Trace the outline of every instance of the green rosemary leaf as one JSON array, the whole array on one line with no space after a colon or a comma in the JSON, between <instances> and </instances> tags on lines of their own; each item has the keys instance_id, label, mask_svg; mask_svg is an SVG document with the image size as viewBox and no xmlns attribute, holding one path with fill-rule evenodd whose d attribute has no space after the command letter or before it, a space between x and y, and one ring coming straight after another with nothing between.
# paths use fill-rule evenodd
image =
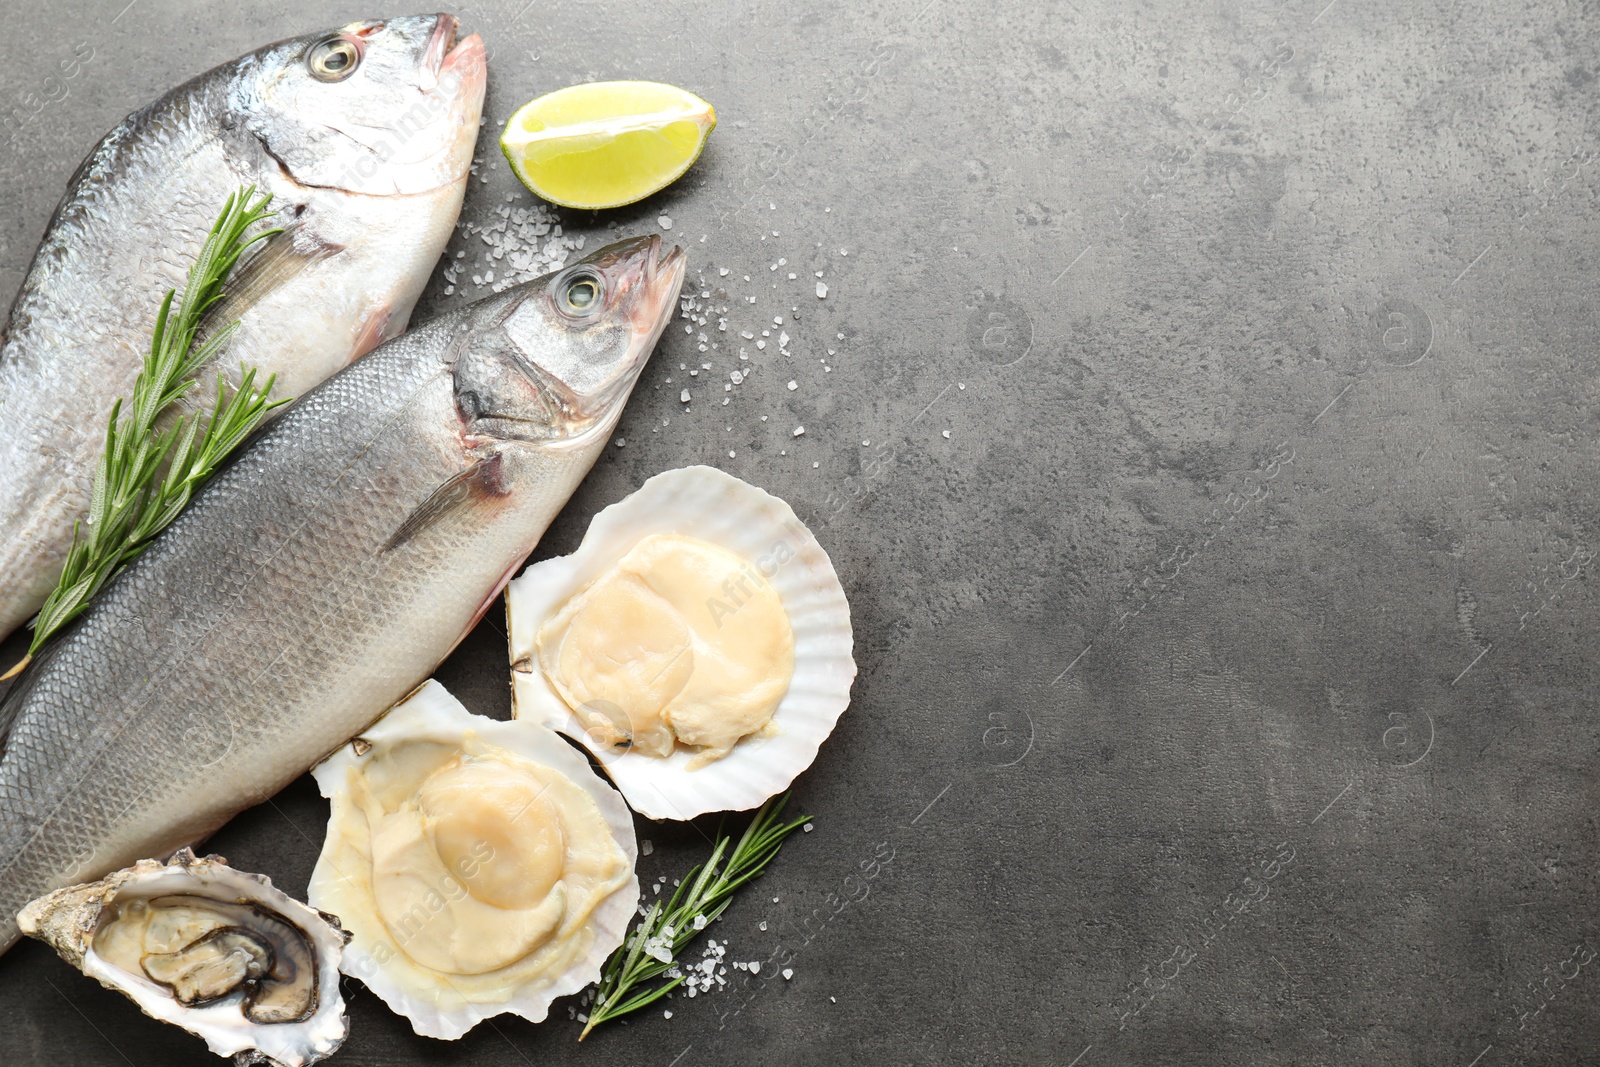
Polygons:
<instances>
[{"instance_id":1,"label":"green rosemary leaf","mask_svg":"<svg viewBox=\"0 0 1600 1067\"><path fill-rule=\"evenodd\" d=\"M728 908L737 889L760 876L775 857L787 836L810 821L807 815L780 825L778 819L789 798L787 793L765 803L737 841L719 831L709 860L688 872L664 907L658 899L605 965L580 1042L595 1026L651 1005L685 981L681 975L653 988L639 988L665 975L676 964L680 952ZM665 953L665 960L651 953Z\"/></svg>"},{"instance_id":2,"label":"green rosemary leaf","mask_svg":"<svg viewBox=\"0 0 1600 1067\"><path fill-rule=\"evenodd\" d=\"M12 673L31 659L51 637L85 610L93 596L170 524L223 461L282 401L269 402L272 377L258 388L254 370L246 370L237 389L229 392L219 372L216 401L209 416L179 417L163 430L157 424L197 386L200 370L213 363L239 326L234 322L214 330L206 340L196 344L207 311L221 299L230 273L248 247L281 231L269 229L246 235L269 215L270 194L256 198L253 185L230 195L189 271L182 297L170 289L160 302L149 353L129 395L112 405L103 452L96 469L86 522L78 524L61 578L35 620L28 657Z\"/></svg>"}]
</instances>

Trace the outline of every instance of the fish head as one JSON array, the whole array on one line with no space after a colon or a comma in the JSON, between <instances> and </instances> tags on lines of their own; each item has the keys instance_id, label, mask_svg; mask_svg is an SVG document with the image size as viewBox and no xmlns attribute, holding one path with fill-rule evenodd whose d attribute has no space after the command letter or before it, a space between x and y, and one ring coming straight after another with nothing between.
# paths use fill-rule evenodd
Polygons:
<instances>
[{"instance_id":1,"label":"fish head","mask_svg":"<svg viewBox=\"0 0 1600 1067\"><path fill-rule=\"evenodd\" d=\"M650 235L611 244L576 263L476 305L453 368L456 407L468 438L549 443L590 444L608 434L672 314L684 279L686 258L679 246L663 254L660 236Z\"/></svg>"},{"instance_id":2,"label":"fish head","mask_svg":"<svg viewBox=\"0 0 1600 1067\"><path fill-rule=\"evenodd\" d=\"M244 113L249 129L297 184L371 195L423 194L466 179L479 128L486 83L486 55L482 40L475 34L457 42L457 19L443 13L356 22L333 31L282 41L241 60L234 88L234 108Z\"/></svg>"}]
</instances>

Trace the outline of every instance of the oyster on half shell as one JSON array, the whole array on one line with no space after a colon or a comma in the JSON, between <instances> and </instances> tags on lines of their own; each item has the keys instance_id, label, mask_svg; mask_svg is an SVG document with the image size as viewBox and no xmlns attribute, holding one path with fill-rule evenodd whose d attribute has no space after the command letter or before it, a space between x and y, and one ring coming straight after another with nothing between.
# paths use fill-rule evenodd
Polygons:
<instances>
[{"instance_id":1,"label":"oyster on half shell","mask_svg":"<svg viewBox=\"0 0 1600 1067\"><path fill-rule=\"evenodd\" d=\"M274 888L266 877L233 869L219 856L197 857L185 848L167 864L147 859L95 882L64 888L33 901L18 916L22 933L49 943L69 964L130 998L149 1016L184 1028L205 1040L211 1051L239 1063L306 1067L330 1056L345 1040L349 1028L339 987L339 961L349 937L335 918L308 907Z\"/></svg>"}]
</instances>

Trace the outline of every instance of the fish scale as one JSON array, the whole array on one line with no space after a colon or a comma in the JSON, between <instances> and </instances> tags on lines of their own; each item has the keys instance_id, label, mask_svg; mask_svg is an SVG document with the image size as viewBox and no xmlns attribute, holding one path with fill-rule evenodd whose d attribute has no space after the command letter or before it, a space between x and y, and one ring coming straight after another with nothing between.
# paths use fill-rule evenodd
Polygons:
<instances>
[{"instance_id":1,"label":"fish scale","mask_svg":"<svg viewBox=\"0 0 1600 1067\"><path fill-rule=\"evenodd\" d=\"M175 521L22 676L0 706L0 947L15 941L15 912L45 892L198 842L238 811L269 796L354 735L428 676L467 631L571 495L599 452L673 307L682 278L681 252L658 263L659 239L648 237L601 250L580 265L446 315L388 343L310 392L248 444ZM550 310L546 290L592 262L617 276L608 321L571 339L546 337L568 328ZM551 381L522 381L539 360L591 374L601 358L617 365L605 384L544 421ZM494 492L450 495L454 509L429 508L439 491L482 469L488 460L503 480ZM461 400L470 373L471 404Z\"/></svg>"},{"instance_id":2,"label":"fish scale","mask_svg":"<svg viewBox=\"0 0 1600 1067\"><path fill-rule=\"evenodd\" d=\"M451 84L425 92L417 81L431 41L456 34L454 17L433 15L350 25L339 32L364 35L366 58L347 80L328 85L309 77L305 58L327 32L280 42L205 73L126 118L95 147L71 179L15 301L0 348L0 639L37 611L59 577L76 521L86 514L93 474L113 402L130 394L149 347L160 299L168 289L184 290L186 274L229 193L248 183L273 196L274 225L293 229L281 239L299 251L278 261L287 268L218 311L241 326L216 369L235 383L243 365L277 377L275 396L297 396L401 329L452 232L464 194L484 91L483 49L474 36L441 61ZM354 169L376 150L354 136L332 137L323 121L357 126L387 151L415 156L375 166L369 180ZM209 371L193 400L203 404L215 395ZM412 129L406 124L419 106L430 123ZM390 190L367 187L387 178Z\"/></svg>"}]
</instances>

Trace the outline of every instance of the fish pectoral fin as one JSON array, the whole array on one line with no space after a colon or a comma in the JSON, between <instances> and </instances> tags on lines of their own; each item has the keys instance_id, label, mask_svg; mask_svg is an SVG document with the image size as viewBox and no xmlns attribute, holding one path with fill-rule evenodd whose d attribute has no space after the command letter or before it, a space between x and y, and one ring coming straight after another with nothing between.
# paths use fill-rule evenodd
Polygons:
<instances>
[{"instance_id":1,"label":"fish pectoral fin","mask_svg":"<svg viewBox=\"0 0 1600 1067\"><path fill-rule=\"evenodd\" d=\"M291 281L309 267L344 251L344 246L326 240L315 233L302 221L295 221L270 238L233 271L221 298L208 312L201 330L202 335L241 318L248 310L275 290Z\"/></svg>"},{"instance_id":2,"label":"fish pectoral fin","mask_svg":"<svg viewBox=\"0 0 1600 1067\"><path fill-rule=\"evenodd\" d=\"M496 456L480 461L441 484L410 514L384 545L385 552L397 549L423 532L455 517L470 515L492 505L505 495L500 456Z\"/></svg>"}]
</instances>

